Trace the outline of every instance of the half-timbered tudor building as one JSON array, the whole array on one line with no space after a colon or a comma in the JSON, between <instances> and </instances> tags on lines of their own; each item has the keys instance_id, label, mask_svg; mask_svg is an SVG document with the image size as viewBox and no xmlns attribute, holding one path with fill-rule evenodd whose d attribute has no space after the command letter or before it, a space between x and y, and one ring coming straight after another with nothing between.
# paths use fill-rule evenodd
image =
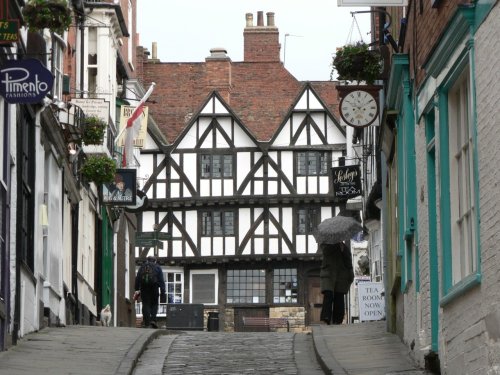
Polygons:
<instances>
[{"instance_id":1,"label":"half-timbered tudor building","mask_svg":"<svg viewBox=\"0 0 500 375\"><path fill-rule=\"evenodd\" d=\"M212 49L210 56L200 63L162 63L156 57L156 43L151 58L147 49L139 49L138 74L146 87L152 82L158 83L149 103L150 123L160 134L150 128L139 156L138 176L141 189L148 195L147 209L138 215L139 232L157 230L172 236L155 248L136 247L137 264L155 250L166 277L168 303L203 304L205 315L217 316L220 330L243 330L243 316L288 317L291 329L299 330L314 322L318 322L322 298L319 288L320 255L312 231L321 220L336 215L341 207L333 198L331 168L343 164L346 153L346 133L336 118L338 100L334 81L300 82L287 71L280 60L279 32L274 23L274 13L267 13L267 25L264 25L263 12L258 12L256 26L251 13L247 13L244 34L244 62L232 62L223 48Z\"/></svg>"}]
</instances>

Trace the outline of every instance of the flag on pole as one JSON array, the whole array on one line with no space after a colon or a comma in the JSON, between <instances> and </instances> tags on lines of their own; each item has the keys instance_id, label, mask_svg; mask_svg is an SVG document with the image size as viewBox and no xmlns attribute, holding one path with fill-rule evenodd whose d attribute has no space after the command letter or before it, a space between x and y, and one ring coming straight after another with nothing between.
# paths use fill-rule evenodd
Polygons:
<instances>
[{"instance_id":1,"label":"flag on pole","mask_svg":"<svg viewBox=\"0 0 500 375\"><path fill-rule=\"evenodd\" d=\"M144 112L145 103L153 91L155 85L154 81L150 87L133 112L131 116L127 121L126 128L124 129L126 132L125 136L124 149L122 161L122 167L128 167L132 165L133 157L133 150L134 140L138 137L141 126L142 117Z\"/></svg>"}]
</instances>

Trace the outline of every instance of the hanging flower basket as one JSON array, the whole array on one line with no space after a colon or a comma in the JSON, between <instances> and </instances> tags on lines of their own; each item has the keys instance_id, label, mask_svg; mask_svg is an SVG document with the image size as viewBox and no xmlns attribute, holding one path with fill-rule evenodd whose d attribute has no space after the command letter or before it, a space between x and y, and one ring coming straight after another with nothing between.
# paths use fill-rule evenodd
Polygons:
<instances>
[{"instance_id":1,"label":"hanging flower basket","mask_svg":"<svg viewBox=\"0 0 500 375\"><path fill-rule=\"evenodd\" d=\"M344 47L338 48L334 58L333 58L331 78L332 78L334 70L338 72L338 80L357 81L366 81L367 84L371 84L381 76L382 62L380 53L376 50L369 50L369 46L365 43L360 43L345 45Z\"/></svg>"},{"instance_id":2,"label":"hanging flower basket","mask_svg":"<svg viewBox=\"0 0 500 375\"><path fill-rule=\"evenodd\" d=\"M23 18L31 31L37 31L46 28L61 35L68 29L72 22L71 8L70 10L67 0L29 0L23 9Z\"/></svg>"},{"instance_id":3,"label":"hanging flower basket","mask_svg":"<svg viewBox=\"0 0 500 375\"><path fill-rule=\"evenodd\" d=\"M100 185L105 183L109 183L113 181L116 173L116 162L111 158L107 156L103 155L92 155L86 159L81 169L82 174L87 180L95 183L96 185Z\"/></svg>"},{"instance_id":4,"label":"hanging flower basket","mask_svg":"<svg viewBox=\"0 0 500 375\"><path fill-rule=\"evenodd\" d=\"M99 118L94 116L89 116L83 121L82 138L83 143L87 145L98 145L102 144L104 138L105 132L107 126L106 122Z\"/></svg>"}]
</instances>

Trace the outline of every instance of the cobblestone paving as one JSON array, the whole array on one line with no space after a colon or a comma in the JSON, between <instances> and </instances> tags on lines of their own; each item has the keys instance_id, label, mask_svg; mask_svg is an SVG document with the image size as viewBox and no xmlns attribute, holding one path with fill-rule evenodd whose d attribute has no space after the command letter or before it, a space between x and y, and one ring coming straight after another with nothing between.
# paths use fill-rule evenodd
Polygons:
<instances>
[{"instance_id":1,"label":"cobblestone paving","mask_svg":"<svg viewBox=\"0 0 500 375\"><path fill-rule=\"evenodd\" d=\"M294 358L293 345L294 333L234 333L212 332L208 333L196 332L187 332L178 336L171 344L169 352L163 367L163 374L173 375L186 374L242 375L249 374L299 374Z\"/></svg>"}]
</instances>

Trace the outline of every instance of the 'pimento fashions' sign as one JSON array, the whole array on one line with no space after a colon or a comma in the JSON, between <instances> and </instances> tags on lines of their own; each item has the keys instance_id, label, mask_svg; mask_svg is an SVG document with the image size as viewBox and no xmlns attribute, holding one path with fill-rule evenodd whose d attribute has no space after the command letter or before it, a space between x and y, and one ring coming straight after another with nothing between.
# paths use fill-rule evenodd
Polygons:
<instances>
[{"instance_id":1,"label":"'pimento fashions' sign","mask_svg":"<svg viewBox=\"0 0 500 375\"><path fill-rule=\"evenodd\" d=\"M8 103L14 104L29 103L37 103L41 101L52 88L54 79L52 73L43 66L39 60L33 59L27 59L25 60L9 60L0 68L0 93Z\"/></svg>"}]
</instances>

